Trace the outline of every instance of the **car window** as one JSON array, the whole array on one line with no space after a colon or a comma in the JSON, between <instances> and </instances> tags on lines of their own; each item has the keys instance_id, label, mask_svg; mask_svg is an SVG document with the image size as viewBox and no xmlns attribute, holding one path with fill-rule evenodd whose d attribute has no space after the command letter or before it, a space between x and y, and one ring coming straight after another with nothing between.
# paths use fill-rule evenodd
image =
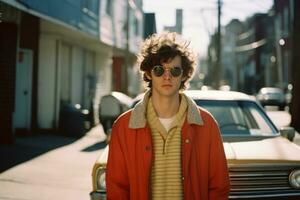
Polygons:
<instances>
[{"instance_id":1,"label":"car window","mask_svg":"<svg viewBox=\"0 0 300 200\"><path fill-rule=\"evenodd\" d=\"M200 106L208 110L214 116L218 123L221 130L222 134L232 134L255 135L272 135L277 134L276 129L270 121L264 112L255 102L245 101L221 100L196 100L196 103Z\"/></svg>"},{"instance_id":2,"label":"car window","mask_svg":"<svg viewBox=\"0 0 300 200\"><path fill-rule=\"evenodd\" d=\"M258 109L256 109L253 107L249 107L249 112L250 110L251 114L255 120L256 124L257 131L258 130L259 130L258 134L265 134L267 135L272 133L272 130L269 125L265 119L261 114ZM252 130L252 134L256 133L254 131L256 130Z\"/></svg>"}]
</instances>

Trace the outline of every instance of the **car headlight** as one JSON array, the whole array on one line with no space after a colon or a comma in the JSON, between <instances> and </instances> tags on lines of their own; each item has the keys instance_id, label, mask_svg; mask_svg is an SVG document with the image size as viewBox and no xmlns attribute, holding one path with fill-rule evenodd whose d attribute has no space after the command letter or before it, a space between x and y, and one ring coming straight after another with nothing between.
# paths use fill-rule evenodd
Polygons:
<instances>
[{"instance_id":1,"label":"car headlight","mask_svg":"<svg viewBox=\"0 0 300 200\"><path fill-rule=\"evenodd\" d=\"M300 170L295 170L291 172L289 176L289 181L291 186L296 189L300 189Z\"/></svg>"},{"instance_id":2,"label":"car headlight","mask_svg":"<svg viewBox=\"0 0 300 200\"><path fill-rule=\"evenodd\" d=\"M106 190L106 170L103 168L99 168L97 172L97 190Z\"/></svg>"}]
</instances>

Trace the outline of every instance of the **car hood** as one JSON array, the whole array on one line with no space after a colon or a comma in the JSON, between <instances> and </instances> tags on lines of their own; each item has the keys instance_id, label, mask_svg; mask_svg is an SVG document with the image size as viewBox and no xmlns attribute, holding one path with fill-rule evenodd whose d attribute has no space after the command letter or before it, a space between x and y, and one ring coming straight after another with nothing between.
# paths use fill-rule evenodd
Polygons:
<instances>
[{"instance_id":1,"label":"car hood","mask_svg":"<svg viewBox=\"0 0 300 200\"><path fill-rule=\"evenodd\" d=\"M279 137L265 139L261 140L241 142L225 142L223 143L226 156L227 160L229 164L242 163L248 163L251 159L251 162L290 162L288 161L300 163L300 147L297 145L291 142L285 138L279 136ZM96 163L103 165L105 165L107 161L108 155L108 144L99 158L98 158Z\"/></svg>"},{"instance_id":2,"label":"car hood","mask_svg":"<svg viewBox=\"0 0 300 200\"><path fill-rule=\"evenodd\" d=\"M286 139L282 137L274 137L276 138L271 138L260 140L255 141L237 142L225 142L223 143L227 159L230 163L234 163L235 161L240 162L250 160L273 162L277 162L284 161L282 162L291 161L296 161L300 163L300 147Z\"/></svg>"}]
</instances>

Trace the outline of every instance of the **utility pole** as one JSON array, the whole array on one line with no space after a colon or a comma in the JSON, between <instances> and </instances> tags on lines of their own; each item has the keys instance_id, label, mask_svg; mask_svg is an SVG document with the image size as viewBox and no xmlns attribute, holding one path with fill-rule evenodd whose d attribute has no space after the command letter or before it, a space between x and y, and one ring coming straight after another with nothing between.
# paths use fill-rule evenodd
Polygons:
<instances>
[{"instance_id":1,"label":"utility pole","mask_svg":"<svg viewBox=\"0 0 300 200\"><path fill-rule=\"evenodd\" d=\"M126 42L124 57L124 63L123 67L121 71L122 72L121 79L121 89L123 93L127 94L128 92L128 72L127 72L129 64L129 54L130 32L129 28L130 18L130 7L129 0L126 0L126 20L125 33L126 39L125 44Z\"/></svg>"},{"instance_id":2,"label":"utility pole","mask_svg":"<svg viewBox=\"0 0 300 200\"><path fill-rule=\"evenodd\" d=\"M220 82L222 78L222 74L221 59L221 8L222 4L221 0L219 0L217 1L218 11L218 25L217 29L216 46L216 55L217 59L215 69L215 80L216 88L218 89L220 85Z\"/></svg>"}]
</instances>

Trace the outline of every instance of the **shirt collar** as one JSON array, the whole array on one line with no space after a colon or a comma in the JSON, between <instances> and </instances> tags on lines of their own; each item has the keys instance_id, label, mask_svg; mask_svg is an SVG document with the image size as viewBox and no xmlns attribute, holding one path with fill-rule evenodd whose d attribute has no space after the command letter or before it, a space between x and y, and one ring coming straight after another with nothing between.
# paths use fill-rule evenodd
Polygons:
<instances>
[{"instance_id":1,"label":"shirt collar","mask_svg":"<svg viewBox=\"0 0 300 200\"><path fill-rule=\"evenodd\" d=\"M147 90L149 91L146 91L144 96L142 100L136 104L132 111L129 122L129 128L136 129L145 127L147 122L146 115L147 105L151 94L151 90ZM189 97L182 93L182 98L186 98L188 106L187 113L187 122L190 124L202 125L204 124L199 110L198 107L194 101Z\"/></svg>"}]
</instances>

